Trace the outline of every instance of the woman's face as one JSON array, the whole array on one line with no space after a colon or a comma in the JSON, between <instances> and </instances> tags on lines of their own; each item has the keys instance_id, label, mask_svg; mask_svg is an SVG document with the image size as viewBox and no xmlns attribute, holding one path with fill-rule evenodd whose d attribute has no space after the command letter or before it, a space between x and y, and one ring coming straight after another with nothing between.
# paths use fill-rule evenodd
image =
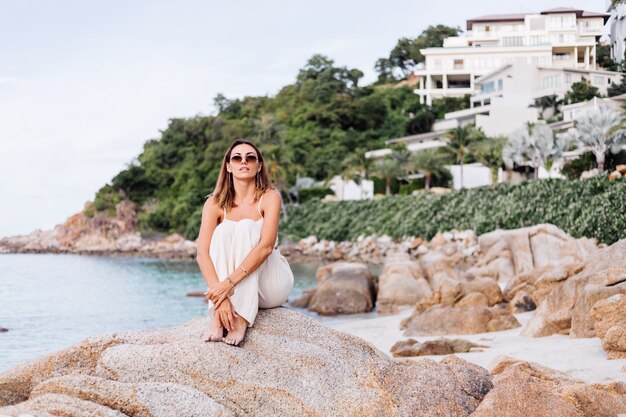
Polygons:
<instances>
[{"instance_id":1,"label":"woman's face","mask_svg":"<svg viewBox=\"0 0 626 417\"><path fill-rule=\"evenodd\" d=\"M232 149L230 156L230 162L227 162L227 168L228 172L232 172L233 177L243 179L254 178L262 166L258 160L258 156L254 148L247 144L239 144Z\"/></svg>"}]
</instances>

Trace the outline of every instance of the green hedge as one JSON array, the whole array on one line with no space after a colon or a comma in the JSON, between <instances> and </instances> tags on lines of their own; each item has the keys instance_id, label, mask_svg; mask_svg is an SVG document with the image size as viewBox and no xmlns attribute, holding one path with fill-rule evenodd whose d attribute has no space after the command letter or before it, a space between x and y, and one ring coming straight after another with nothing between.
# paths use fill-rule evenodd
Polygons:
<instances>
[{"instance_id":1,"label":"green hedge","mask_svg":"<svg viewBox=\"0 0 626 417\"><path fill-rule=\"evenodd\" d=\"M406 195L392 195L376 200L329 202L324 203L312 201L297 207L288 207L289 221L281 223L280 234L296 240L314 234L319 238L338 241L353 240L360 235L385 234L395 237L418 236L430 239L439 231L472 229L480 234L499 228L510 229L544 223L553 223L575 237L597 237L601 242L612 243L626 236L626 180L609 181L603 175L582 181L551 179L528 181L514 186L502 184L495 187L482 187L459 191L443 195L424 194L416 196Z\"/></svg>"}]
</instances>

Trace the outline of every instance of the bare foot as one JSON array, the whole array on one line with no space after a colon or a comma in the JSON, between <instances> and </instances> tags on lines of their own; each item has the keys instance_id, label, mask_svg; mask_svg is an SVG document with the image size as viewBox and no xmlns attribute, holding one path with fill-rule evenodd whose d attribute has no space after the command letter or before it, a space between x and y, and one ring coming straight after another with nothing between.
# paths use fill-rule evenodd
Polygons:
<instances>
[{"instance_id":1,"label":"bare foot","mask_svg":"<svg viewBox=\"0 0 626 417\"><path fill-rule=\"evenodd\" d=\"M219 320L215 315L211 323L209 331L205 333L203 337L203 341L208 342L218 342L222 341L224 329Z\"/></svg>"},{"instance_id":2,"label":"bare foot","mask_svg":"<svg viewBox=\"0 0 626 417\"><path fill-rule=\"evenodd\" d=\"M228 332L227 336L223 338L223 342L234 346L238 346L244 338L248 326L248 322L242 317L238 315L235 319L235 324L234 329Z\"/></svg>"}]
</instances>

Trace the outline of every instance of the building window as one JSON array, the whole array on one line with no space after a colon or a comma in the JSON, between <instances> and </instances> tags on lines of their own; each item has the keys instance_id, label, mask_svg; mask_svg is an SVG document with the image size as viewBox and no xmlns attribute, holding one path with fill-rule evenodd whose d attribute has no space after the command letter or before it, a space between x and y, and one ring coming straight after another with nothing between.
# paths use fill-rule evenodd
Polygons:
<instances>
[{"instance_id":1,"label":"building window","mask_svg":"<svg viewBox=\"0 0 626 417\"><path fill-rule=\"evenodd\" d=\"M531 18L530 21L530 30L533 31L541 31L545 30L545 18L543 17L537 17L535 18Z\"/></svg>"},{"instance_id":2,"label":"building window","mask_svg":"<svg viewBox=\"0 0 626 417\"><path fill-rule=\"evenodd\" d=\"M524 44L524 38L520 36L515 36L517 37L503 37L502 40L502 46L523 46Z\"/></svg>"},{"instance_id":3,"label":"building window","mask_svg":"<svg viewBox=\"0 0 626 417\"><path fill-rule=\"evenodd\" d=\"M554 59L557 61L562 61L569 60L570 58L570 54L568 53L555 53L554 55Z\"/></svg>"},{"instance_id":4,"label":"building window","mask_svg":"<svg viewBox=\"0 0 626 417\"><path fill-rule=\"evenodd\" d=\"M602 76L597 76L597 75L593 77L593 84L599 86L604 86L606 83L606 78Z\"/></svg>"},{"instance_id":5,"label":"building window","mask_svg":"<svg viewBox=\"0 0 626 417\"><path fill-rule=\"evenodd\" d=\"M564 80L565 84L569 86L570 85L572 81L571 78L571 74L567 73L565 73L564 76Z\"/></svg>"},{"instance_id":6,"label":"building window","mask_svg":"<svg viewBox=\"0 0 626 417\"><path fill-rule=\"evenodd\" d=\"M557 74L558 75L547 76L543 78L543 89L554 89L559 87L559 80L560 76Z\"/></svg>"},{"instance_id":7,"label":"building window","mask_svg":"<svg viewBox=\"0 0 626 417\"><path fill-rule=\"evenodd\" d=\"M546 36L544 35L532 35L534 36L530 36L530 45L535 46L535 45L539 45L548 44L548 41Z\"/></svg>"},{"instance_id":8,"label":"building window","mask_svg":"<svg viewBox=\"0 0 626 417\"><path fill-rule=\"evenodd\" d=\"M503 79L499 79L498 82L498 89L500 92L503 88Z\"/></svg>"},{"instance_id":9,"label":"building window","mask_svg":"<svg viewBox=\"0 0 626 417\"><path fill-rule=\"evenodd\" d=\"M494 91L494 81L483 84L481 84L481 93L485 93L483 94L489 93Z\"/></svg>"}]
</instances>

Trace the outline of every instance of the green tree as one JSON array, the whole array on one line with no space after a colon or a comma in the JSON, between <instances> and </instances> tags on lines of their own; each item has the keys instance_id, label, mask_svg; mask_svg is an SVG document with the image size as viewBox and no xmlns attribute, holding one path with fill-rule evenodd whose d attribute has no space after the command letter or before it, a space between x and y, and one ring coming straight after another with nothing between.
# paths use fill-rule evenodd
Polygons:
<instances>
[{"instance_id":1,"label":"green tree","mask_svg":"<svg viewBox=\"0 0 626 417\"><path fill-rule=\"evenodd\" d=\"M381 58L376 63L375 68L379 75L379 81L383 82L387 82L395 80L399 78L404 78L413 71L414 67L419 63L424 62L425 59L419 50L431 47L441 47L445 38L459 35L463 31L458 27L454 28L439 24L435 26L430 26L426 29L416 38L403 38L399 39L387 58Z\"/></svg>"},{"instance_id":2,"label":"green tree","mask_svg":"<svg viewBox=\"0 0 626 417\"><path fill-rule=\"evenodd\" d=\"M420 172L424 174L425 178L425 189L430 190L431 179L433 175L445 173L447 170L444 165L449 161L447 157L440 149L434 148L427 149L421 150L412 154L408 162L405 166L405 169L409 172L413 173Z\"/></svg>"},{"instance_id":3,"label":"green tree","mask_svg":"<svg viewBox=\"0 0 626 417\"><path fill-rule=\"evenodd\" d=\"M357 149L355 152L348 155L342 160L342 174L341 172L342 179L349 180L356 180L359 185L361 193L361 198L363 198L363 181L366 179L367 173L371 166L372 160L365 157L365 149Z\"/></svg>"},{"instance_id":4,"label":"green tree","mask_svg":"<svg viewBox=\"0 0 626 417\"><path fill-rule=\"evenodd\" d=\"M390 196L391 192L391 179L397 177L403 174L402 168L394 158L389 155L387 155L381 159L375 160L371 173L372 175L381 177L385 179L385 194Z\"/></svg>"},{"instance_id":5,"label":"green tree","mask_svg":"<svg viewBox=\"0 0 626 417\"><path fill-rule=\"evenodd\" d=\"M566 93L564 101L568 104L571 104L590 100L595 97L603 97L599 92L598 88L593 86L588 80L584 80L579 82L573 83L570 90Z\"/></svg>"},{"instance_id":6,"label":"green tree","mask_svg":"<svg viewBox=\"0 0 626 417\"><path fill-rule=\"evenodd\" d=\"M597 56L596 60L597 64L605 70L610 71L619 71L619 65L616 61L611 58L610 52L611 46L607 45L598 44L596 47L596 56Z\"/></svg>"},{"instance_id":7,"label":"green tree","mask_svg":"<svg viewBox=\"0 0 626 417\"><path fill-rule=\"evenodd\" d=\"M540 119L545 119L545 110L551 110L551 117L559 113L560 109L563 104L563 100L559 99L557 95L546 95L535 99L533 104L529 107L534 107L539 109L539 115Z\"/></svg>"},{"instance_id":8,"label":"green tree","mask_svg":"<svg viewBox=\"0 0 626 417\"><path fill-rule=\"evenodd\" d=\"M493 185L497 184L498 178L498 169L503 165L502 152L504 147L507 142L507 138L502 136L496 137L485 137L484 139L474 142L469 145L469 153L479 162L490 169L492 177L492 183Z\"/></svg>"},{"instance_id":9,"label":"green tree","mask_svg":"<svg viewBox=\"0 0 626 417\"><path fill-rule=\"evenodd\" d=\"M434 113L437 119L443 119L446 113L462 110L470 108L470 96L471 95L467 94L462 97L445 97L438 99L434 99L433 102L431 111Z\"/></svg>"},{"instance_id":10,"label":"green tree","mask_svg":"<svg viewBox=\"0 0 626 417\"><path fill-rule=\"evenodd\" d=\"M465 125L467 126L458 127L447 132L444 137L444 140L447 146L443 150L451 155L454 161L455 162L460 165L461 188L463 188L464 181L463 168L464 163L469 151L469 146L474 142L485 139L484 133L473 125Z\"/></svg>"}]
</instances>

